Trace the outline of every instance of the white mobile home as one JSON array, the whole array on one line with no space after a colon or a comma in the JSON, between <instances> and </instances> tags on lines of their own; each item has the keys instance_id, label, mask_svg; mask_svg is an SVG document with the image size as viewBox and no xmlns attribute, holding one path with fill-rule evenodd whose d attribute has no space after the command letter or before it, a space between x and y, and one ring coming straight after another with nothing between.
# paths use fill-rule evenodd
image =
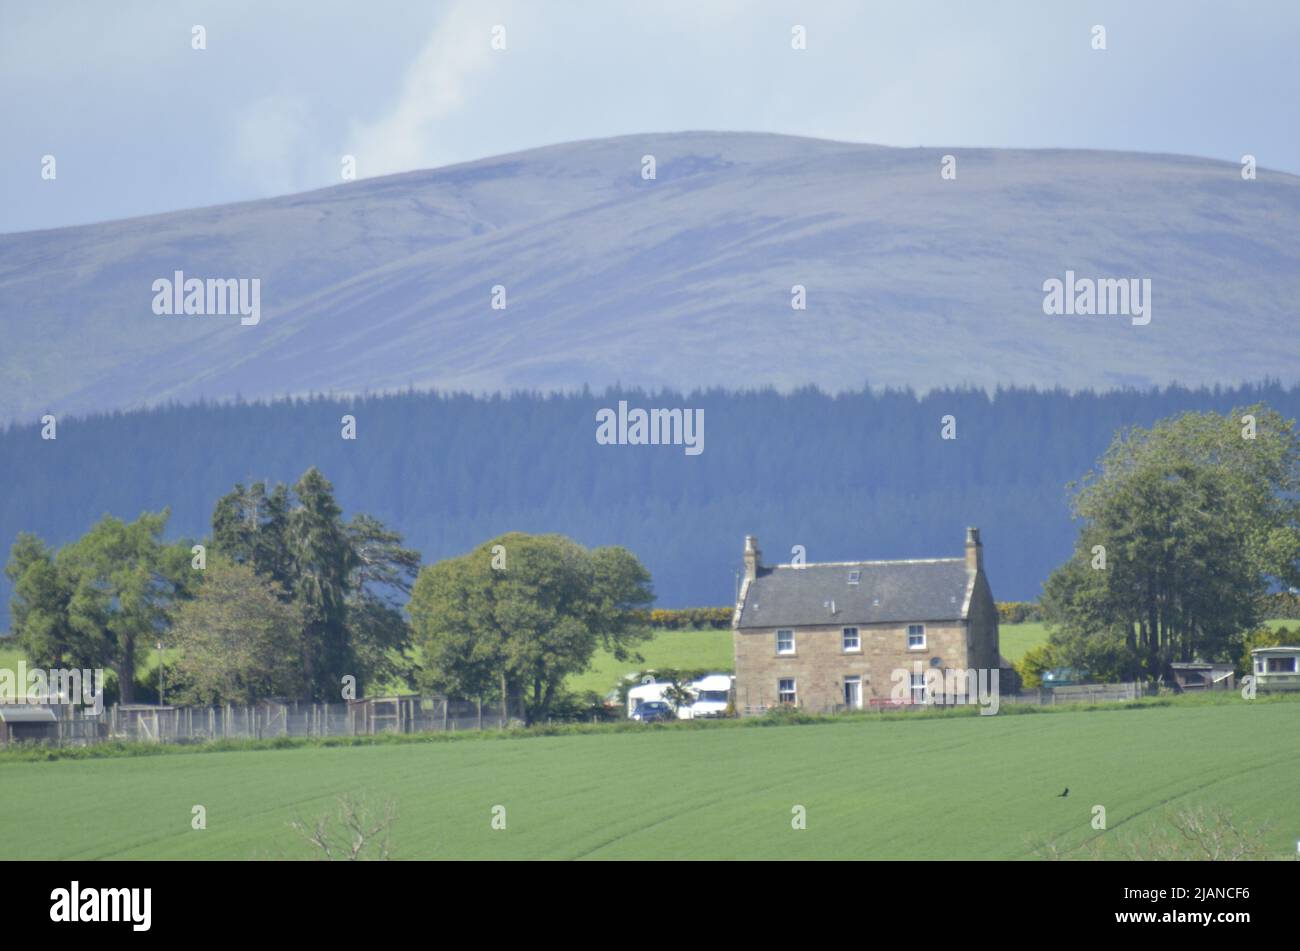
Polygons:
<instances>
[{"instance_id":1,"label":"white mobile home","mask_svg":"<svg viewBox=\"0 0 1300 951\"><path fill-rule=\"evenodd\" d=\"M1279 691L1300 690L1300 647L1292 646L1278 646L1252 650L1253 671L1258 689L1262 691Z\"/></svg>"}]
</instances>

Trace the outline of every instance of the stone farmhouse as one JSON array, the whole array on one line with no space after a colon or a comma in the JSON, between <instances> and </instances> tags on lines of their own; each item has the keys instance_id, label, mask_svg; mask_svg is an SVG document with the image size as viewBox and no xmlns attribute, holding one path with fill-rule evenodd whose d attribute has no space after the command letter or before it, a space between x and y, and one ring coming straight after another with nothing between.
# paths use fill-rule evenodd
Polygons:
<instances>
[{"instance_id":1,"label":"stone farmhouse","mask_svg":"<svg viewBox=\"0 0 1300 951\"><path fill-rule=\"evenodd\" d=\"M1007 666L1000 656L997 609L984 570L979 530L968 528L963 558L763 565L755 536L745 537L744 576L733 618L736 710L743 715L758 713L779 704L790 704L816 713L861 708L891 700L897 670L907 670L906 688L910 702L925 701L925 670L992 670Z\"/></svg>"}]
</instances>

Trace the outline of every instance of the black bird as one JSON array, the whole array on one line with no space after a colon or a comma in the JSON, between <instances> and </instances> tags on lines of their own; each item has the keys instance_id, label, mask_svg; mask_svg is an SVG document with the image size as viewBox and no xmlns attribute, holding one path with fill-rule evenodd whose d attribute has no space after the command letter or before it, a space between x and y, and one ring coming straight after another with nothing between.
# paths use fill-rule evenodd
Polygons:
<instances>
[{"instance_id":1,"label":"black bird","mask_svg":"<svg viewBox=\"0 0 1300 951\"><path fill-rule=\"evenodd\" d=\"M1069 793L1069 789L1067 786L1062 793L1058 795L1058 799L1059 798L1067 797Z\"/></svg>"}]
</instances>

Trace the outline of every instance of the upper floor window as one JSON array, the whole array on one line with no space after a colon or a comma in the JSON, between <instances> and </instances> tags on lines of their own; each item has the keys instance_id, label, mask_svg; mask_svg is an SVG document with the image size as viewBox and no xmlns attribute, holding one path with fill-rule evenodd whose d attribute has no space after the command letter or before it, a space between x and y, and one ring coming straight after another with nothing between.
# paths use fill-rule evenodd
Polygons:
<instances>
[{"instance_id":1,"label":"upper floor window","mask_svg":"<svg viewBox=\"0 0 1300 951\"><path fill-rule=\"evenodd\" d=\"M776 631L776 648L777 654L795 654L794 630L784 629Z\"/></svg>"},{"instance_id":2,"label":"upper floor window","mask_svg":"<svg viewBox=\"0 0 1300 951\"><path fill-rule=\"evenodd\" d=\"M925 628L923 624L910 624L907 629L908 645L908 650L924 650L926 647L926 639Z\"/></svg>"},{"instance_id":3,"label":"upper floor window","mask_svg":"<svg viewBox=\"0 0 1300 951\"><path fill-rule=\"evenodd\" d=\"M844 627L842 633L842 650L846 652L856 652L861 650L861 645L859 631L858 627Z\"/></svg>"}]
</instances>

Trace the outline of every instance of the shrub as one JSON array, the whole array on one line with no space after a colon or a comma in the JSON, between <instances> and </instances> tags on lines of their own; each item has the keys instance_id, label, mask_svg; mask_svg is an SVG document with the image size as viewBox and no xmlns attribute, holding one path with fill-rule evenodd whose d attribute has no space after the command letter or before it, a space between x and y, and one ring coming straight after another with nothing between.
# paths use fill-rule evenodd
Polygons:
<instances>
[{"instance_id":1,"label":"shrub","mask_svg":"<svg viewBox=\"0 0 1300 951\"><path fill-rule=\"evenodd\" d=\"M733 613L733 607L711 607L672 609L654 609L650 612L649 621L651 627L670 630L683 629L722 629L730 626Z\"/></svg>"},{"instance_id":2,"label":"shrub","mask_svg":"<svg viewBox=\"0 0 1300 951\"><path fill-rule=\"evenodd\" d=\"M1028 651L1015 667L1024 688L1029 689L1036 689L1042 687L1042 675L1049 670L1060 665L1059 661L1051 644L1043 644Z\"/></svg>"},{"instance_id":3,"label":"shrub","mask_svg":"<svg viewBox=\"0 0 1300 951\"><path fill-rule=\"evenodd\" d=\"M1038 602L997 602L1000 623L1007 624L1016 624L1042 621L1042 613Z\"/></svg>"}]
</instances>

